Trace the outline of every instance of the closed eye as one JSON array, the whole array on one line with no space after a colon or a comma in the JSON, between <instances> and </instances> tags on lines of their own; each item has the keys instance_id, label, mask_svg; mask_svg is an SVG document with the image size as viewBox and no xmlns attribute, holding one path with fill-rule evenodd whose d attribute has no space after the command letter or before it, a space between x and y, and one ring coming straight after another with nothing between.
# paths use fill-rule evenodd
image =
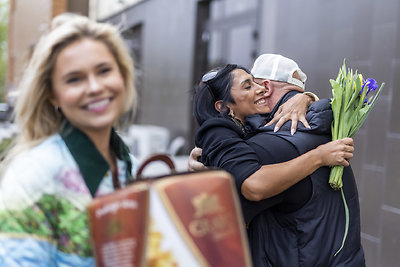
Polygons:
<instances>
[{"instance_id":1,"label":"closed eye","mask_svg":"<svg viewBox=\"0 0 400 267\"><path fill-rule=\"evenodd\" d=\"M245 90L250 90L251 88L251 80L249 79L244 80L241 84L242 84L242 88L247 89Z\"/></svg>"}]
</instances>

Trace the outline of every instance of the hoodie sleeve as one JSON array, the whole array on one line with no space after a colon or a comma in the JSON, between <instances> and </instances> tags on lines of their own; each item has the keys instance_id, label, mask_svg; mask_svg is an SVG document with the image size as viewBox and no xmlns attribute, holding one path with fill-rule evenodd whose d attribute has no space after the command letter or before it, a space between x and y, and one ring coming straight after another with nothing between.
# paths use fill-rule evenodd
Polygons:
<instances>
[{"instance_id":1,"label":"hoodie sleeve","mask_svg":"<svg viewBox=\"0 0 400 267\"><path fill-rule=\"evenodd\" d=\"M211 166L221 168L225 170L234 176L236 185L239 191L244 180L259 169L261 165L256 154L252 148L248 145L244 139L244 134L238 126L231 120L223 118L217 118L206 121L200 128L196 134L195 139L196 146L201 147L202 151L201 162L207 166Z\"/></svg>"}]
</instances>

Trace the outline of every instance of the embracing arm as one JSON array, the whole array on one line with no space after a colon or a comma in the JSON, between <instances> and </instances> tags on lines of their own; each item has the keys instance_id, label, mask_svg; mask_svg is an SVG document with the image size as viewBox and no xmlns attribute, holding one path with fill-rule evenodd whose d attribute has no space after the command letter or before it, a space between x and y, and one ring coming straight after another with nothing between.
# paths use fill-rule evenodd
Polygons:
<instances>
[{"instance_id":1,"label":"embracing arm","mask_svg":"<svg viewBox=\"0 0 400 267\"><path fill-rule=\"evenodd\" d=\"M314 149L292 160L278 164L264 165L257 171L244 180L241 187L241 191L246 199L254 201L259 201L276 195L282 192L323 166L332 166L336 165L349 166L348 160L352 158L354 149L353 139L349 138L344 138L321 145Z\"/></svg>"},{"instance_id":2,"label":"embracing arm","mask_svg":"<svg viewBox=\"0 0 400 267\"><path fill-rule=\"evenodd\" d=\"M299 120L306 128L310 128L309 124L306 119L306 113L308 108L314 101L319 100L317 96L309 92L303 93L303 94L299 93L292 97L280 106L274 115L272 120L265 125L267 126L272 125L276 122L275 132L279 130L284 123L290 120L292 121L291 126L291 130L292 136L296 131Z\"/></svg>"},{"instance_id":3,"label":"embracing arm","mask_svg":"<svg viewBox=\"0 0 400 267\"><path fill-rule=\"evenodd\" d=\"M188 161L188 165L187 167L189 171L199 171L207 169L207 167L203 164L197 160L200 156L201 158L202 150L202 149L198 147L196 147L191 150Z\"/></svg>"}]
</instances>

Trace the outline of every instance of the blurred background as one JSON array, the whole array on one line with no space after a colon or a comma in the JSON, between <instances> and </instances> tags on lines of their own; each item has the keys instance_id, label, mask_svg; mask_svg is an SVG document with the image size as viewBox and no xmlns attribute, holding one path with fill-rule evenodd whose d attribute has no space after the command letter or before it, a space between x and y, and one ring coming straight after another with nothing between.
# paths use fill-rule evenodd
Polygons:
<instances>
[{"instance_id":1,"label":"blurred background","mask_svg":"<svg viewBox=\"0 0 400 267\"><path fill-rule=\"evenodd\" d=\"M48 30L52 17L64 12L76 12L100 21L109 22L120 28L135 60L136 82L139 93L139 109L133 125L124 130L124 135L134 154L141 159L155 152L164 152L173 155L179 170L185 170L188 154L193 146L193 136L198 126L192 115L192 98L195 86L206 71L217 65L225 63L237 63L250 68L255 58L262 53L278 53L294 59L308 76L306 88L324 98L331 97L330 78L336 78L340 66L346 57L347 66L360 71L365 78L370 77L387 84L372 113L355 137L356 151L352 164L358 183L361 207L362 240L368 266L399 266L400 228L400 103L400 91L396 85L400 79L400 1L394 0L172 0L0 0L0 126L0 137L5 143L16 130L9 118L17 92L16 88L32 51L40 36Z\"/></svg>"}]
</instances>

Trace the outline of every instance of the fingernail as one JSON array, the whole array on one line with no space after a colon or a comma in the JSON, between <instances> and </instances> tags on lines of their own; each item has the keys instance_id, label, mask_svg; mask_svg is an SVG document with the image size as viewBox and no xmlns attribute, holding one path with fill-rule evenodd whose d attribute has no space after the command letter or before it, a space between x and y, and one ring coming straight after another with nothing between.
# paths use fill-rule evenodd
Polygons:
<instances>
[{"instance_id":1,"label":"fingernail","mask_svg":"<svg viewBox=\"0 0 400 267\"><path fill-rule=\"evenodd\" d=\"M294 135L295 131L295 129L291 129L291 135Z\"/></svg>"},{"instance_id":2,"label":"fingernail","mask_svg":"<svg viewBox=\"0 0 400 267\"><path fill-rule=\"evenodd\" d=\"M276 127L274 128L274 132L276 132L280 129L277 127Z\"/></svg>"},{"instance_id":3,"label":"fingernail","mask_svg":"<svg viewBox=\"0 0 400 267\"><path fill-rule=\"evenodd\" d=\"M305 127L309 129L311 128L308 124L308 126Z\"/></svg>"}]
</instances>

